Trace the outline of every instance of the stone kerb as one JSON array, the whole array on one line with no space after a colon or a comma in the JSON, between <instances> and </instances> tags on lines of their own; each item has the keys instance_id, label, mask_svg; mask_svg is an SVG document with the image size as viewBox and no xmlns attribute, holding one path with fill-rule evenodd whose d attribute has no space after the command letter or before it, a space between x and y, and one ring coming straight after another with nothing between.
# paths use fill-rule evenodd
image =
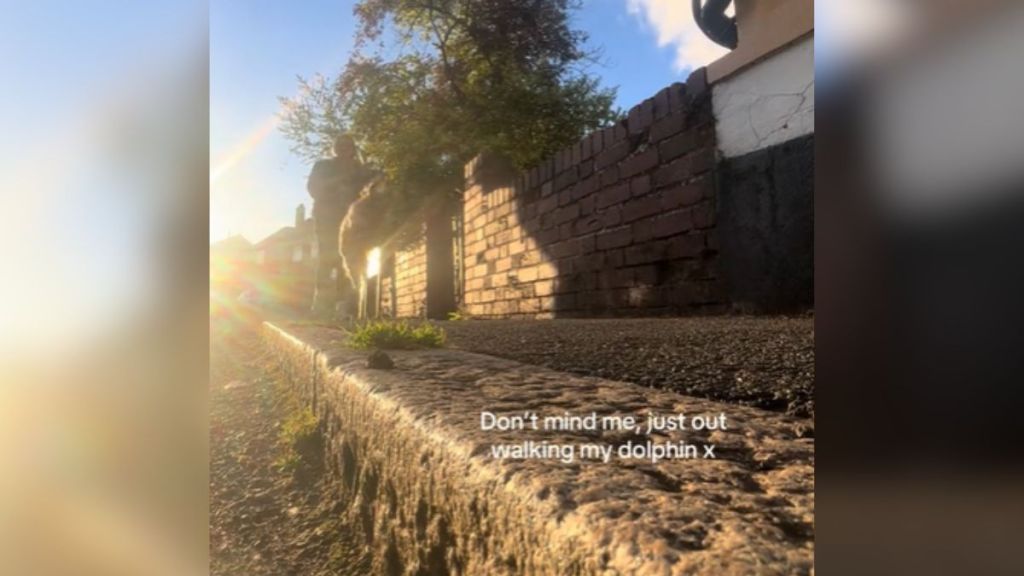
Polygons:
<instances>
[{"instance_id":1,"label":"stone kerb","mask_svg":"<svg viewBox=\"0 0 1024 576\"><path fill-rule=\"evenodd\" d=\"M394 352L395 371L376 371L365 368L365 355L344 348L339 331L313 326L264 324L265 346L290 376L291 383L320 417L328 448L328 465L345 492L347 521L361 528L380 574L809 574L813 565L813 440L801 437L808 422L750 408L736 407L602 379L578 377L496 358L450 350ZM491 444L529 440L559 442L594 440L594 432L481 432L480 411L500 413L543 412L726 412L736 427L703 434L721 452L715 460L664 460L655 464L629 460L565 463L543 460L496 460L489 455ZM630 439L600 432L602 442L620 444Z\"/></svg>"}]
</instances>

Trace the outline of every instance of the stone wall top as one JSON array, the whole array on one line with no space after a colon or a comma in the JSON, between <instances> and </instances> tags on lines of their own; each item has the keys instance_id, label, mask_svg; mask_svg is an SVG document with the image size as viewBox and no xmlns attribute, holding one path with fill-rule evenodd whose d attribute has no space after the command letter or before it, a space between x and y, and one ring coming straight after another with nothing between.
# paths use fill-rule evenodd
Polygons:
<instances>
[{"instance_id":1,"label":"stone wall top","mask_svg":"<svg viewBox=\"0 0 1024 576\"><path fill-rule=\"evenodd\" d=\"M805 421L749 408L737 407L602 379L578 377L501 359L450 350L394 352L395 371L367 370L364 355L340 346L340 332L313 326L264 326L269 349L294 373L295 383L316 406L334 452L334 465L353 496L350 514L366 528L380 565L390 573L541 574L690 574L807 574L813 567L813 439L801 437ZM542 442L601 441L620 445L634 437L621 432L596 438L589 432L486 432L480 430L480 411L500 413L543 412L726 412L736 427L705 433L704 439L715 443L721 455L713 460L576 462L568 464L549 460L494 460L488 446L501 442ZM666 432L664 441L678 434Z\"/></svg>"}]
</instances>

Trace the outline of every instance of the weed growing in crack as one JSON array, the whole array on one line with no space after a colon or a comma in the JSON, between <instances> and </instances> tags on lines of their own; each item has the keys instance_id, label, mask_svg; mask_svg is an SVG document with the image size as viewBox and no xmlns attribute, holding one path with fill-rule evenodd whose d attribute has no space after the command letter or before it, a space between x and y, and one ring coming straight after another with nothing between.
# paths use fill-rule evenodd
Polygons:
<instances>
[{"instance_id":1,"label":"weed growing in crack","mask_svg":"<svg viewBox=\"0 0 1024 576\"><path fill-rule=\"evenodd\" d=\"M404 321L372 321L355 326L351 331L348 343L351 347L359 349L402 349L431 348L443 346L446 338L445 330L437 326L429 323L422 323L414 325Z\"/></svg>"}]
</instances>

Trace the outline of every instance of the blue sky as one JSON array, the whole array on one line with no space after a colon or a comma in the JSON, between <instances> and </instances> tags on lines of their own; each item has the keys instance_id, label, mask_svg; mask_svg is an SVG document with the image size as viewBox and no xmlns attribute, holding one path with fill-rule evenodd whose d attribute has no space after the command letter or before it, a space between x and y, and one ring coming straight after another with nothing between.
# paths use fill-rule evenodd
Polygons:
<instances>
[{"instance_id":1,"label":"blue sky","mask_svg":"<svg viewBox=\"0 0 1024 576\"><path fill-rule=\"evenodd\" d=\"M299 2L284 2L269 0L213 0L210 4L210 117L211 169L217 176L211 179L211 242L239 232L254 242L292 221L296 205L308 202L304 184L308 168L288 151L288 142L271 126L279 107L277 96L292 96L296 87L296 75L333 74L343 65L351 48L354 25L351 0L314 0ZM607 86L618 86L618 105L627 109L671 83L685 78L690 68L706 64L718 55L717 49L696 32L689 17L689 4L678 0L587 0L575 17L577 27L589 33L591 47L602 49L603 63L590 69Z\"/></svg>"}]
</instances>

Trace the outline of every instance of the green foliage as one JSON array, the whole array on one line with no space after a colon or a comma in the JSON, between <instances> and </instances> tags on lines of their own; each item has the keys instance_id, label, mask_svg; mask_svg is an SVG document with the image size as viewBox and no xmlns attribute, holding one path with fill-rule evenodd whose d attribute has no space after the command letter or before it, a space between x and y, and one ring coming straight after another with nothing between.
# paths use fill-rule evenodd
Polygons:
<instances>
[{"instance_id":1,"label":"green foliage","mask_svg":"<svg viewBox=\"0 0 1024 576\"><path fill-rule=\"evenodd\" d=\"M282 453L277 460L277 464L280 469L291 472L296 470L303 461L303 454L307 452L310 445L315 445L319 438L318 419L309 407L299 407L296 402L290 398L287 404L290 409L279 429L279 441L282 449Z\"/></svg>"},{"instance_id":2,"label":"green foliage","mask_svg":"<svg viewBox=\"0 0 1024 576\"><path fill-rule=\"evenodd\" d=\"M352 330L348 341L350 346L361 349L406 349L439 347L444 344L446 336L444 330L430 323L422 323L414 325L404 321L373 321L358 325Z\"/></svg>"},{"instance_id":3,"label":"green foliage","mask_svg":"<svg viewBox=\"0 0 1024 576\"><path fill-rule=\"evenodd\" d=\"M281 450L275 462L280 470L290 473L298 473L304 468L317 465L322 457L322 436L319 427L319 420L310 407L304 403L285 378L276 378L274 396L276 408L283 416L278 426L278 443Z\"/></svg>"},{"instance_id":4,"label":"green foliage","mask_svg":"<svg viewBox=\"0 0 1024 576\"><path fill-rule=\"evenodd\" d=\"M521 168L531 166L580 138L585 132L615 120L614 89L604 89L584 69L596 56L584 49L587 35L570 27L569 16L580 4L572 0L362 0L353 8L359 23L356 47L340 75L331 80L319 75L308 81L300 78L300 96L283 100L282 129L297 154L311 160L325 155L335 134L346 129L354 134L367 160L386 175L389 185L410 197L459 190L464 163L480 152L494 152L511 159Z\"/></svg>"}]
</instances>

